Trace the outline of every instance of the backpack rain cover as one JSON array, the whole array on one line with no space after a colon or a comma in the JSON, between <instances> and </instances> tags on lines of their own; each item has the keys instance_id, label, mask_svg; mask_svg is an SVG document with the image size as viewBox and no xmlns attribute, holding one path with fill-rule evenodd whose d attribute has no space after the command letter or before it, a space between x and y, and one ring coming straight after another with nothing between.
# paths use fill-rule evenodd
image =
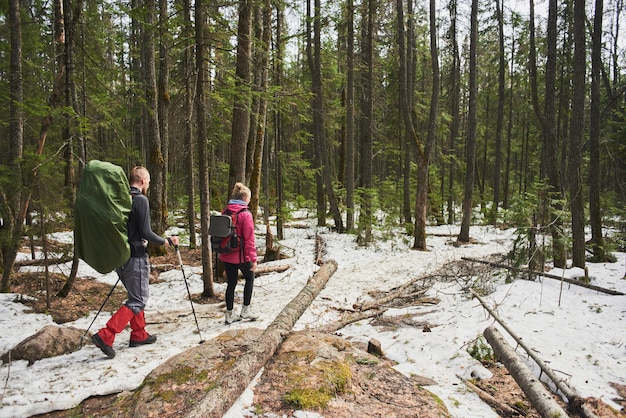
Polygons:
<instances>
[{"instance_id":1,"label":"backpack rain cover","mask_svg":"<svg viewBox=\"0 0 626 418\"><path fill-rule=\"evenodd\" d=\"M86 165L80 181L74 212L74 243L76 255L100 273L106 274L125 263L130 257L130 248L127 236L127 222L132 206L132 200L129 183L123 169L119 166L107 162L92 160Z\"/></svg>"}]
</instances>

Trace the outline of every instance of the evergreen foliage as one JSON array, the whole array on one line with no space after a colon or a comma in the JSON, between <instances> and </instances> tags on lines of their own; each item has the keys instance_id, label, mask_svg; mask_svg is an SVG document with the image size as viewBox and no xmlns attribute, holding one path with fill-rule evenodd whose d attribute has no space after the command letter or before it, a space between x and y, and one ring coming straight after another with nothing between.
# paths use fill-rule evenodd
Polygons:
<instances>
[{"instance_id":1,"label":"evergreen foliage","mask_svg":"<svg viewBox=\"0 0 626 418\"><path fill-rule=\"evenodd\" d=\"M146 137L145 81L142 76L141 29L148 17L142 0L134 10L127 2L64 2L72 7L83 6L64 16L75 17L72 44L67 46L70 24L54 12L63 5L57 0L50 2L20 2L24 99L18 105L24 114L24 139L19 161L23 180L15 185L13 172L16 161L11 158L10 106L11 102L11 28L6 7L0 8L0 110L0 197L0 240L4 267L12 237L8 220L14 215L13 198L27 194L35 197L29 209L70 214L77 176L69 177L68 164L79 174L82 165L91 159L108 160L129 169L135 164L151 164L150 138ZM362 85L368 70L363 59L367 19L362 18L365 2L354 3L355 47L355 208L345 207L346 110L345 93L347 76L344 1L334 0L321 4L321 68L325 130L332 183L343 217L348 210L357 213L365 195L373 206L367 222L403 227L411 235L415 226L402 209L406 194L414 206L417 187L429 187L429 222L438 223L457 218L446 212L459 210L464 192L468 91L469 10L452 0L440 2L437 11L441 89L435 147L431 156L429 185L416 184L416 145L407 143L399 105L399 56L394 2L375 2L372 74L372 86ZM287 21L281 39L286 45L279 75L276 50L271 51L268 91L261 91L255 81L239 86L236 71L238 1L205 5L205 38L200 46L183 25L183 7L194 7L190 2L169 2L168 18L152 20L166 25L167 39L156 39L156 59L170 59L169 87L158 99L167 101L169 128L166 199L170 210L185 207L188 145L184 136L188 125L194 132L199 115L185 115L185 81L198 75L184 65L186 48L205 48L207 58L206 110L208 161L194 161L194 174L197 178L200 164L208 166L211 210L220 210L228 196L233 104L238 97L250 102L261 94L268 102L261 187L265 213L289 217L289 209L272 207L280 187L287 202L317 200L315 149L313 134L311 75L306 59L306 11L289 2L271 2L274 26L277 6L284 8ZM504 8L506 83L502 144L499 211L491 212L494 183L496 114L498 110L498 28L494 2L479 1L478 95L474 203L488 223L514 225L521 229L517 249L520 262L528 262L528 230L539 228L532 212L540 206L538 184L543 180L541 122L533 111L528 63L530 45L528 14ZM583 194L588 205L587 173L592 169L601 173L602 215L621 225L613 242L620 246L626 200L626 125L625 50L614 19L620 19L624 28L625 15L615 8L621 3L610 0L605 3L604 75L602 91L601 166L589 167L588 150L583 138L582 157ZM572 2L559 2L557 29L557 127L558 155L549 156L566 183L569 122L571 116ZM411 66L414 76L411 110L419 138L427 135L431 77L427 4L418 3L406 22L414 25ZM460 44L460 131L450 147L449 138L451 122L453 38ZM536 20L539 100L545 98L546 23L543 15ZM371 125L373 186L368 191L361 176L363 128ZM372 88L372 123L363 125L362 99L368 88ZM564 187L562 219L567 230L570 222L568 187ZM449 10L459 6L457 33L452 33ZM67 48L73 48L72 68L65 68ZM262 45L253 29L252 51ZM354 227L362 240L367 232L357 222ZM283 172L277 185L276 170L279 164ZM168 48L159 51L159 41L167 41ZM247 146L254 147L253 128ZM73 160L62 150L69 145ZM44 135L45 141L41 152L36 151ZM65 78L71 69L72 85ZM385 212L384 219L377 219L378 212ZM412 169L404 170L407 159ZM585 139L589 125L585 119Z\"/></svg>"}]
</instances>

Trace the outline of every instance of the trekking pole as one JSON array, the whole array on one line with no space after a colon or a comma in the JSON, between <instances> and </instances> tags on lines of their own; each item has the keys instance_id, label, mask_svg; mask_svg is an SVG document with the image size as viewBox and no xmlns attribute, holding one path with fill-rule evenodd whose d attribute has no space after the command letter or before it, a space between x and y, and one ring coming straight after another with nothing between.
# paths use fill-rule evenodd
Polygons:
<instances>
[{"instance_id":1,"label":"trekking pole","mask_svg":"<svg viewBox=\"0 0 626 418\"><path fill-rule=\"evenodd\" d=\"M178 245L176 245L175 248L178 258L180 265L181 270L185 283L188 295L190 301L193 314L197 328L200 339L199 344L201 344L205 342L202 338L200 329L196 315L191 295L189 287L183 267L183 264L180 252L178 248Z\"/></svg>"},{"instance_id":2,"label":"trekking pole","mask_svg":"<svg viewBox=\"0 0 626 418\"><path fill-rule=\"evenodd\" d=\"M91 323L85 332L81 337L81 346L83 345L85 338L91 327L95 321L108 300L115 289L120 280L119 276L116 282L105 299L102 304Z\"/></svg>"}]
</instances>

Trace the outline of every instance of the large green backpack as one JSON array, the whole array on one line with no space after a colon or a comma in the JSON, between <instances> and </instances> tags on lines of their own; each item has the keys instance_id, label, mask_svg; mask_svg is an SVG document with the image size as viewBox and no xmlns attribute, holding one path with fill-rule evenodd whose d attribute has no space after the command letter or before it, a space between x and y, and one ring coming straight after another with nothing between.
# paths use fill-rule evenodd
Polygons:
<instances>
[{"instance_id":1,"label":"large green backpack","mask_svg":"<svg viewBox=\"0 0 626 418\"><path fill-rule=\"evenodd\" d=\"M108 273L126 262L130 256L130 249L127 236L127 222L132 206L132 200L128 180L122 168L110 163L96 160L92 160L86 165L80 181L74 212L74 241L75 251L80 258L100 273Z\"/></svg>"}]
</instances>

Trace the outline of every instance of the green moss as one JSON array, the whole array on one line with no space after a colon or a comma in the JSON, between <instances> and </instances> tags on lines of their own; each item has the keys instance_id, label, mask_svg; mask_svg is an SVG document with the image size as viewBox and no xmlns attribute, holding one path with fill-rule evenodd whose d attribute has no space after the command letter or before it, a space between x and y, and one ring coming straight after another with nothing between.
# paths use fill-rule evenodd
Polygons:
<instances>
[{"instance_id":1,"label":"green moss","mask_svg":"<svg viewBox=\"0 0 626 418\"><path fill-rule=\"evenodd\" d=\"M328 394L327 394L323 388L317 389L312 389L294 388L285 395L285 401L290 404L291 404L300 409L312 409L325 408L332 397Z\"/></svg>"},{"instance_id":2,"label":"green moss","mask_svg":"<svg viewBox=\"0 0 626 418\"><path fill-rule=\"evenodd\" d=\"M440 407L444 407L445 409L445 405L444 401L435 394L431 392L429 392L431 395L433 399Z\"/></svg>"},{"instance_id":3,"label":"green moss","mask_svg":"<svg viewBox=\"0 0 626 418\"><path fill-rule=\"evenodd\" d=\"M344 393L348 390L352 374L350 367L346 362L330 361L321 361L312 366L308 365L289 369L288 381L292 387L286 394L284 398L287 403L291 404L300 409L321 409L325 408L330 400L338 394Z\"/></svg>"},{"instance_id":4,"label":"green moss","mask_svg":"<svg viewBox=\"0 0 626 418\"><path fill-rule=\"evenodd\" d=\"M168 402L172 401L176 397L176 392L168 387L171 384L181 385L190 382L206 382L210 372L206 370L201 370L198 372L193 368L189 366L184 366L173 370L169 373L162 374L153 380L145 381L141 386L151 386L155 397L160 397L163 401ZM207 385L211 388L215 386L215 382L212 382Z\"/></svg>"},{"instance_id":5,"label":"green moss","mask_svg":"<svg viewBox=\"0 0 626 418\"><path fill-rule=\"evenodd\" d=\"M164 401L168 403L172 401L175 398L176 394L173 390L167 390L159 393L160 398Z\"/></svg>"},{"instance_id":6,"label":"green moss","mask_svg":"<svg viewBox=\"0 0 626 418\"><path fill-rule=\"evenodd\" d=\"M155 381L156 385L161 385L170 382L174 382L179 385L189 381L195 376L195 370L189 366L185 366L176 369L167 374L163 374L157 377Z\"/></svg>"},{"instance_id":7,"label":"green moss","mask_svg":"<svg viewBox=\"0 0 626 418\"><path fill-rule=\"evenodd\" d=\"M375 365L379 363L380 362L378 358L372 357L360 357L355 360L356 363L362 365Z\"/></svg>"},{"instance_id":8,"label":"green moss","mask_svg":"<svg viewBox=\"0 0 626 418\"><path fill-rule=\"evenodd\" d=\"M81 410L82 406L80 405L77 406L67 411L66 410L67 416L67 418L80 418L84 416L84 415Z\"/></svg>"}]
</instances>

